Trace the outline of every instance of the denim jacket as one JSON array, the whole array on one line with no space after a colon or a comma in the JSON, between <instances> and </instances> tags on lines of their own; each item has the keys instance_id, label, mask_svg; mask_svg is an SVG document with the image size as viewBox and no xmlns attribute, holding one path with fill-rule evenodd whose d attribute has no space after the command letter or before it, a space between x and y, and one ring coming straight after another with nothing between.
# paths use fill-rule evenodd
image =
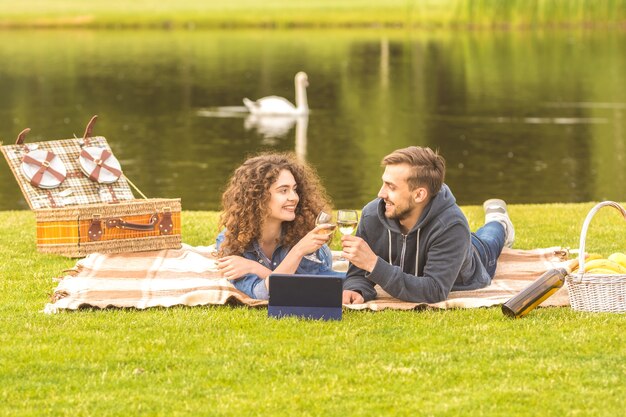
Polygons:
<instances>
[{"instance_id":1,"label":"denim jacket","mask_svg":"<svg viewBox=\"0 0 626 417\"><path fill-rule=\"evenodd\" d=\"M330 275L345 276L345 274L336 272L332 270L332 254L328 246L324 244L316 253L317 257L321 262L319 263L303 257L295 273L297 274ZM254 240L249 248L245 250L241 256L247 259L253 260L258 262L272 271L284 260L288 253L290 248L279 244L272 255L272 259L268 259L259 246L258 241ZM243 292L252 298L259 299L269 299L269 294L265 284L265 280L254 274L249 274L237 279L229 280L237 289ZM225 240L224 232L221 232L216 239L216 251L220 246Z\"/></svg>"}]
</instances>

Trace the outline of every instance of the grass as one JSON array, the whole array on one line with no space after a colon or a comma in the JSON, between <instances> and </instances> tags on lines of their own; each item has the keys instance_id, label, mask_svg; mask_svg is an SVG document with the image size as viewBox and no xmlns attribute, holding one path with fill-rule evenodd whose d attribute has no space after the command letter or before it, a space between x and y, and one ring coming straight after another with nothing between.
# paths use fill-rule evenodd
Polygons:
<instances>
[{"instance_id":1,"label":"grass","mask_svg":"<svg viewBox=\"0 0 626 417\"><path fill-rule=\"evenodd\" d=\"M86 310L47 316L41 311L55 285L52 279L74 264L74 260L34 252L34 216L29 211L0 212L0 416L104 416L125 415L148 416L212 415L340 416L416 415L439 416L529 415L556 416L615 416L623 412L626 342L624 315L575 312L568 308L539 308L520 320L507 319L498 308L463 310L406 312L345 312L343 321L332 323L267 319L265 310L229 306L135 310ZM517 247L577 246L581 224L592 204L514 205L509 209L517 227ZM626 223L613 209L603 209L594 217L587 241L589 249L606 254L625 248ZM184 241L193 245L207 244L215 237L217 212L183 212ZM481 208L467 205L464 210L474 229L482 220Z\"/></svg>"},{"instance_id":2,"label":"grass","mask_svg":"<svg viewBox=\"0 0 626 417\"><path fill-rule=\"evenodd\" d=\"M427 1L409 0L288 0L235 0L227 1L180 0L172 1L137 0L130 2L123 0L30 0L17 2L8 0L0 0L0 27L10 28L25 27L61 27L128 28L148 27L159 28L322 27L410 27L433 28L457 27L470 28L507 28L512 27L613 25L626 23L626 0L431 0Z\"/></svg>"}]
</instances>

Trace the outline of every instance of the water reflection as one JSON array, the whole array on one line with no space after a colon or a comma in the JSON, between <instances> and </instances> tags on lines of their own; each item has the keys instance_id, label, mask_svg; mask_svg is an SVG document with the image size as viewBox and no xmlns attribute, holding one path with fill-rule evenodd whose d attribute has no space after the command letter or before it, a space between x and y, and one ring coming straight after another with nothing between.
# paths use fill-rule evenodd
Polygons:
<instances>
[{"instance_id":1,"label":"water reflection","mask_svg":"<svg viewBox=\"0 0 626 417\"><path fill-rule=\"evenodd\" d=\"M245 116L243 125L246 131L252 131L262 138L262 145L275 146L283 139L287 138L291 130L295 127L295 139L292 151L294 151L299 158L306 160L307 150L307 144L308 114L300 115L275 115L249 114L247 107L233 106L216 107L203 109L199 109L196 113L199 117L218 118L240 118Z\"/></svg>"},{"instance_id":2,"label":"water reflection","mask_svg":"<svg viewBox=\"0 0 626 417\"><path fill-rule=\"evenodd\" d=\"M244 117L249 114L248 109L244 106L220 106L216 107L212 107L199 109L196 112L197 115L203 117L229 118L236 117Z\"/></svg>"},{"instance_id":3,"label":"water reflection","mask_svg":"<svg viewBox=\"0 0 626 417\"><path fill-rule=\"evenodd\" d=\"M245 129L248 130L254 129L257 133L265 139L265 143L272 144L271 140L286 136L286 135L296 123L297 116L282 115L282 116L277 115L267 116L255 114L250 114L245 118L244 125Z\"/></svg>"},{"instance_id":4,"label":"water reflection","mask_svg":"<svg viewBox=\"0 0 626 417\"><path fill-rule=\"evenodd\" d=\"M626 54L626 34L605 32L566 33L426 33L337 31L183 32L39 32L0 32L0 138L8 144L24 127L32 127L30 141L67 138L80 134L92 114L101 115L95 133L107 137L127 176L151 197L182 197L185 209L217 209L226 178L248 155L265 150L294 150L316 167L337 207L360 207L375 195L380 185L380 158L394 149L415 144L438 148L447 160L447 180L461 204L476 204L495 195L514 203L572 202L606 199L626 201L626 180L623 165L626 158L626 134L624 129ZM263 97L269 93L292 98L294 93L293 75L303 69L309 76L308 100L312 110L307 119L266 120L252 118L240 103L243 97ZM0 209L25 208L25 203L6 163L0 163Z\"/></svg>"},{"instance_id":5,"label":"water reflection","mask_svg":"<svg viewBox=\"0 0 626 417\"><path fill-rule=\"evenodd\" d=\"M251 114L244 120L244 127L248 130L254 129L256 133L263 137L262 143L268 145L277 145L278 139L286 137L295 124L295 132L294 151L299 158L306 161L307 149L307 141L308 115L290 116L267 116Z\"/></svg>"},{"instance_id":6,"label":"water reflection","mask_svg":"<svg viewBox=\"0 0 626 417\"><path fill-rule=\"evenodd\" d=\"M295 152L298 157L302 160L306 160L307 154L307 146L308 138L307 140L308 119L308 115L298 117L296 121L295 140Z\"/></svg>"}]
</instances>

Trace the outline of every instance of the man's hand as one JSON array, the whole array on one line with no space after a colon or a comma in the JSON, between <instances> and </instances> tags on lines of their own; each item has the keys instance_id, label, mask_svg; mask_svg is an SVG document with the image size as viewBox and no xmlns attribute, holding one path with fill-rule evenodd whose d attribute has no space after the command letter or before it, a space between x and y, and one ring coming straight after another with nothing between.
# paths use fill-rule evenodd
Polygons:
<instances>
[{"instance_id":1,"label":"man's hand","mask_svg":"<svg viewBox=\"0 0 626 417\"><path fill-rule=\"evenodd\" d=\"M267 269L258 263L240 256L232 255L217 259L217 267L222 276L227 279L237 279L249 274L254 274L260 276L261 278L265 278L264 270Z\"/></svg>"},{"instance_id":2,"label":"man's hand","mask_svg":"<svg viewBox=\"0 0 626 417\"><path fill-rule=\"evenodd\" d=\"M371 273L375 266L378 259L377 255L373 252L369 246L362 238L350 235L346 235L341 238L342 248L342 256L357 267Z\"/></svg>"},{"instance_id":3,"label":"man's hand","mask_svg":"<svg viewBox=\"0 0 626 417\"><path fill-rule=\"evenodd\" d=\"M363 296L357 292L349 290L344 290L343 292L342 299L342 303L345 304L361 304L365 302Z\"/></svg>"}]
</instances>

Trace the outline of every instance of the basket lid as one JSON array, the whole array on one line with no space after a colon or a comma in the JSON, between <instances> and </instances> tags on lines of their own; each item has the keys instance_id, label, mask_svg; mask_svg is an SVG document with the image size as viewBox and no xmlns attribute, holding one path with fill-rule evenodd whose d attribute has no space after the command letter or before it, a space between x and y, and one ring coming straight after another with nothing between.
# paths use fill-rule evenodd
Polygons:
<instances>
[{"instance_id":1,"label":"basket lid","mask_svg":"<svg viewBox=\"0 0 626 417\"><path fill-rule=\"evenodd\" d=\"M134 200L134 196L122 173L119 161L114 157L105 137L93 136L93 128L98 116L94 115L88 123L83 138L66 139L25 144L25 135L30 132L29 127L20 132L14 145L0 146L0 150L4 155L31 209L61 208L67 206L107 203L117 203L121 201Z\"/></svg>"},{"instance_id":2,"label":"basket lid","mask_svg":"<svg viewBox=\"0 0 626 417\"><path fill-rule=\"evenodd\" d=\"M30 208L34 210L52 208L59 208L86 204L113 203L135 199L129 184L123 175L109 183L92 181L83 171L79 161L82 149L91 147L112 152L105 138L101 136L89 137L88 142L81 138L66 139L0 146L0 149L6 158ZM47 155L49 151L58 158L66 170L64 180L58 184L59 179L50 179L47 175L49 168L42 177L42 182L40 186L33 185L25 170L33 170L33 168L22 167L24 156L30 154L34 148L44 154L35 154L41 162L41 155ZM101 168L99 178L110 181L113 177L110 171ZM50 163L52 168L62 173L62 169L53 159ZM116 169L110 156L104 164ZM101 158L104 152L100 151Z\"/></svg>"}]
</instances>

